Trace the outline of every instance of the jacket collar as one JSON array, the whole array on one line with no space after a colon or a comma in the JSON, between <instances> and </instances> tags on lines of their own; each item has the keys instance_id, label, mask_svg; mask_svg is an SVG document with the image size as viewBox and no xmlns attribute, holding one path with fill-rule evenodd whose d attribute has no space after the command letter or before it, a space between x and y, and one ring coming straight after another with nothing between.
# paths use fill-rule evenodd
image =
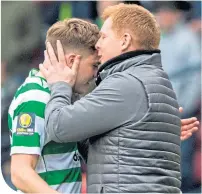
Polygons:
<instances>
[{"instance_id":1,"label":"jacket collar","mask_svg":"<svg viewBox=\"0 0 202 194\"><path fill-rule=\"evenodd\" d=\"M117 67L114 67L121 63L125 61L127 61L131 59L132 58L137 58L139 55L141 59L142 58L141 56L149 55L150 56L154 54L160 54L160 50L156 49L157 50L141 50L131 51L120 55L109 60L102 65L99 69L97 74L96 85L100 85L99 84L102 80L101 76L100 74L104 71L115 68ZM139 58L137 60L138 63L140 60L138 60ZM133 63L134 65L134 62Z\"/></svg>"}]
</instances>

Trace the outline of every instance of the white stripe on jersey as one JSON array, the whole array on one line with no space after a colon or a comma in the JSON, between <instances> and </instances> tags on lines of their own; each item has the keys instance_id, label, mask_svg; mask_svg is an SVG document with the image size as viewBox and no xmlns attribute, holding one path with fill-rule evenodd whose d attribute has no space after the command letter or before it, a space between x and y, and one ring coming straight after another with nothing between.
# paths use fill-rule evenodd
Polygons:
<instances>
[{"instance_id":1,"label":"white stripe on jersey","mask_svg":"<svg viewBox=\"0 0 202 194\"><path fill-rule=\"evenodd\" d=\"M36 116L35 119L35 132L38 132L40 136L40 142L41 152L45 144L45 139L47 139L46 130L45 132L44 125L44 119L40 117Z\"/></svg>"},{"instance_id":2,"label":"white stripe on jersey","mask_svg":"<svg viewBox=\"0 0 202 194\"><path fill-rule=\"evenodd\" d=\"M18 117L16 117L13 121L12 127L11 131L12 129L12 134L16 132L17 125Z\"/></svg>"},{"instance_id":3,"label":"white stripe on jersey","mask_svg":"<svg viewBox=\"0 0 202 194\"><path fill-rule=\"evenodd\" d=\"M10 155L15 154L34 154L41 155L41 151L39 147L31 147L17 146L13 146L15 147L11 147L11 151Z\"/></svg>"},{"instance_id":4,"label":"white stripe on jersey","mask_svg":"<svg viewBox=\"0 0 202 194\"><path fill-rule=\"evenodd\" d=\"M45 166L42 156L40 156L37 163L35 170L37 173L41 173L46 172Z\"/></svg>"},{"instance_id":5,"label":"white stripe on jersey","mask_svg":"<svg viewBox=\"0 0 202 194\"><path fill-rule=\"evenodd\" d=\"M36 101L41 102L45 104L47 103L50 98L50 94L46 92L39 90L31 90L21 94L14 100L13 101L9 109L9 114L10 114L12 118L14 113L14 112L17 107L24 102L32 101Z\"/></svg>"},{"instance_id":6,"label":"white stripe on jersey","mask_svg":"<svg viewBox=\"0 0 202 194\"><path fill-rule=\"evenodd\" d=\"M73 159L74 153L75 155L75 151L67 153L55 154L45 155L43 156L46 162L46 165L47 171L52 171L56 169L56 165L57 166L57 170L61 170L73 168L80 167L81 165L79 159L78 161L74 161ZM77 155L78 153L78 151L76 151Z\"/></svg>"},{"instance_id":7,"label":"white stripe on jersey","mask_svg":"<svg viewBox=\"0 0 202 194\"><path fill-rule=\"evenodd\" d=\"M81 182L75 182L73 183L63 183L59 185L53 185L49 187L54 188L52 189L56 190L61 193L78 193L80 194L81 192Z\"/></svg>"},{"instance_id":8,"label":"white stripe on jersey","mask_svg":"<svg viewBox=\"0 0 202 194\"><path fill-rule=\"evenodd\" d=\"M26 81L23 83L19 89L27 84L30 84L28 83L33 84L34 83L39 85L45 88L49 88L48 87L47 81L46 83L43 79L41 79L38 77L28 77L24 80ZM43 80L43 84L42 82Z\"/></svg>"}]
</instances>

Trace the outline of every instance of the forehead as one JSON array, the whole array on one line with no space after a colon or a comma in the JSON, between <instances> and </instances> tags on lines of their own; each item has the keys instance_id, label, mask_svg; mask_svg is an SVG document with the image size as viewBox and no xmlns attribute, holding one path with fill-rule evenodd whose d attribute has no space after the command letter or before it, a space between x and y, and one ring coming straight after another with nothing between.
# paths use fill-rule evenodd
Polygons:
<instances>
[{"instance_id":1,"label":"forehead","mask_svg":"<svg viewBox=\"0 0 202 194\"><path fill-rule=\"evenodd\" d=\"M86 59L90 62L95 63L99 62L98 52L96 50L95 52L86 57Z\"/></svg>"},{"instance_id":2,"label":"forehead","mask_svg":"<svg viewBox=\"0 0 202 194\"><path fill-rule=\"evenodd\" d=\"M112 20L113 19L109 18L105 20L102 27L100 31L101 35L103 33L109 32L111 30L112 24Z\"/></svg>"}]
</instances>

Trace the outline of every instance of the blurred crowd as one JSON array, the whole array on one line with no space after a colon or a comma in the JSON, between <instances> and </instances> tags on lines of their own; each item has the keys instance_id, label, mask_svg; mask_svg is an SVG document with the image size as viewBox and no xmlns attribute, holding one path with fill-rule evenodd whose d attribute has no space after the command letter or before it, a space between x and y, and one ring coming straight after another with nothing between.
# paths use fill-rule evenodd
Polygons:
<instances>
[{"instance_id":1,"label":"blurred crowd","mask_svg":"<svg viewBox=\"0 0 202 194\"><path fill-rule=\"evenodd\" d=\"M31 68L38 68L38 64L43 62L46 32L51 25L57 21L67 18L76 17L86 19L95 23L101 28L102 22L100 17L105 7L119 3L123 1L35 1L20 2L16 1L3 1L1 4L1 36L1 96L1 149L2 153L1 161L2 173L8 185L13 188L10 178L10 148L9 130L7 124L7 111L14 94L16 90L23 81ZM196 116L200 121L201 115L201 55L201 1L174 1L170 2L152 1L124 1L127 3L135 3L143 6L152 12L156 17L161 27L161 39L160 48L162 55L163 68L167 72L172 83L178 99L179 105L183 107L182 118ZM182 142L182 189L183 193L201 193L201 127L190 139ZM84 164L83 169L83 181L85 178L85 173L86 169ZM85 192L85 180L82 191Z\"/></svg>"}]
</instances>

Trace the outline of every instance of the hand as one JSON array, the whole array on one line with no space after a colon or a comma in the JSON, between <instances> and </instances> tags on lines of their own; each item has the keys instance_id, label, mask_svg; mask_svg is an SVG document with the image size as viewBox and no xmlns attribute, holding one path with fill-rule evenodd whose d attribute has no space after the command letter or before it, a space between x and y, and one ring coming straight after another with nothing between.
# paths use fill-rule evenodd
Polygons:
<instances>
[{"instance_id":1,"label":"hand","mask_svg":"<svg viewBox=\"0 0 202 194\"><path fill-rule=\"evenodd\" d=\"M78 68L80 61L81 56L77 55L74 60L72 67L73 68L69 68L68 64L66 63L65 56L61 42L58 39L57 44L58 60L51 45L48 41L47 46L47 51L44 52L45 56L45 59L44 64L40 64L39 67L40 70L44 77L46 78L48 83L50 84L55 83L61 81L63 81L67 83L72 87L74 86L76 80Z\"/></svg>"},{"instance_id":2,"label":"hand","mask_svg":"<svg viewBox=\"0 0 202 194\"><path fill-rule=\"evenodd\" d=\"M192 117L192 118L185 119L181 119L181 137L180 137L182 141L187 139L192 136L192 133L197 131L199 127L199 122L196 117ZM180 107L179 110L181 112L183 111L182 107Z\"/></svg>"}]
</instances>

